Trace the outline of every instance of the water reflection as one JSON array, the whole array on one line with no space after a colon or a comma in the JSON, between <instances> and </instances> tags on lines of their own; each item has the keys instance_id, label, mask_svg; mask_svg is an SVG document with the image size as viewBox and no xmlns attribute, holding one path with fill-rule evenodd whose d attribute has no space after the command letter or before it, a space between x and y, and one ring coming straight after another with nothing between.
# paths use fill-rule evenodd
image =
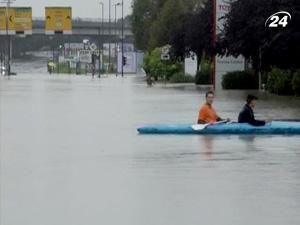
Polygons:
<instances>
[{"instance_id":1,"label":"water reflection","mask_svg":"<svg viewBox=\"0 0 300 225\"><path fill-rule=\"evenodd\" d=\"M136 128L146 124L180 124L193 123L196 119L199 108L203 101L205 91L194 88L166 88L162 86L147 88L142 78L132 77L105 77L100 80L84 76L51 76L41 73L35 74L21 74L8 80L1 77L0 90L0 225L16 224L51 225L56 223L78 225L85 224L161 225L204 224L231 225L241 224L288 225L300 224L299 210L300 206L300 171L299 136L229 136L161 135L147 136L137 135ZM258 102L257 117L283 117L295 118L300 116L299 99L279 98L267 95ZM227 92L216 95L216 109L226 117L235 118L244 102L243 92Z\"/></svg>"},{"instance_id":2,"label":"water reflection","mask_svg":"<svg viewBox=\"0 0 300 225\"><path fill-rule=\"evenodd\" d=\"M204 158L207 160L211 160L213 155L214 146L213 144L214 138L215 137L207 135L209 136L205 136L199 137L199 146L201 146L201 149L203 153Z\"/></svg>"},{"instance_id":3,"label":"water reflection","mask_svg":"<svg viewBox=\"0 0 300 225\"><path fill-rule=\"evenodd\" d=\"M198 136L198 145L204 160L225 160L229 161L234 160L244 160L247 156L248 153L254 152L261 151L255 143L256 136L250 135L230 136L226 137L226 141L222 140L225 137L209 135L204 136ZM239 146L238 148L234 147L238 140ZM236 151L231 151L234 150Z\"/></svg>"}]
</instances>

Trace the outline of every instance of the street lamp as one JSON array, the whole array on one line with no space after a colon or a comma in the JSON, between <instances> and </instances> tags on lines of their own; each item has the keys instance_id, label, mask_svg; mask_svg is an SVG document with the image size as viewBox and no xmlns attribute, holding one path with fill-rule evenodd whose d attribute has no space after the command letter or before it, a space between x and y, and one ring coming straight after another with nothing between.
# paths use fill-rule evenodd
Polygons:
<instances>
[{"instance_id":1,"label":"street lamp","mask_svg":"<svg viewBox=\"0 0 300 225\"><path fill-rule=\"evenodd\" d=\"M116 62L115 60L116 64L116 76L118 73L118 65L117 61L118 63L117 59L118 61L117 50L117 39L118 35L117 28L117 6L121 6L121 5L120 1L119 3L114 4L115 10L115 52Z\"/></svg>"},{"instance_id":2,"label":"street lamp","mask_svg":"<svg viewBox=\"0 0 300 225\"><path fill-rule=\"evenodd\" d=\"M66 50L65 45L61 45L59 46L61 53L62 54L63 54L64 59L66 56Z\"/></svg>"},{"instance_id":3,"label":"street lamp","mask_svg":"<svg viewBox=\"0 0 300 225\"><path fill-rule=\"evenodd\" d=\"M100 40L102 43L102 48L101 46L102 50L102 64L101 69L105 68L104 67L103 56L103 48L104 50L103 43L104 45L103 40L104 40L102 36L101 38L101 33L103 37L104 35L104 25L103 27L104 23L104 4L103 2L99 2L100 7L101 5L102 10L101 17L102 15L101 24L101 31L100 35L101 39L100 37L101 40ZM100 65L100 57L99 59L99 72L98 76L100 79L100 72L101 74Z\"/></svg>"},{"instance_id":4,"label":"street lamp","mask_svg":"<svg viewBox=\"0 0 300 225\"><path fill-rule=\"evenodd\" d=\"M9 33L9 15L10 5L17 0L5 0L1 3L6 3L6 31L7 49L7 68L6 72L9 77L11 74L11 37Z\"/></svg>"},{"instance_id":5,"label":"street lamp","mask_svg":"<svg viewBox=\"0 0 300 225\"><path fill-rule=\"evenodd\" d=\"M124 61L123 63L124 57L124 0L122 0L122 4L121 2L122 6L122 28L121 37L122 35L121 39L122 51L122 61L121 74L123 78L124 74Z\"/></svg>"},{"instance_id":6,"label":"street lamp","mask_svg":"<svg viewBox=\"0 0 300 225\"><path fill-rule=\"evenodd\" d=\"M59 45L58 49L57 58L57 68L59 74L60 72L60 59L59 61L61 54L62 56L63 45Z\"/></svg>"},{"instance_id":7,"label":"street lamp","mask_svg":"<svg viewBox=\"0 0 300 225\"><path fill-rule=\"evenodd\" d=\"M109 62L108 67L110 71L111 63L111 39L110 41L111 35L111 0L109 0Z\"/></svg>"},{"instance_id":8,"label":"street lamp","mask_svg":"<svg viewBox=\"0 0 300 225\"><path fill-rule=\"evenodd\" d=\"M87 49L89 45L89 40L87 39L83 39L84 49L84 50L88 50Z\"/></svg>"},{"instance_id":9,"label":"street lamp","mask_svg":"<svg viewBox=\"0 0 300 225\"><path fill-rule=\"evenodd\" d=\"M85 39L83 40L84 50L88 50L89 48L89 40L87 39ZM85 63L85 74L87 74L87 63Z\"/></svg>"}]
</instances>

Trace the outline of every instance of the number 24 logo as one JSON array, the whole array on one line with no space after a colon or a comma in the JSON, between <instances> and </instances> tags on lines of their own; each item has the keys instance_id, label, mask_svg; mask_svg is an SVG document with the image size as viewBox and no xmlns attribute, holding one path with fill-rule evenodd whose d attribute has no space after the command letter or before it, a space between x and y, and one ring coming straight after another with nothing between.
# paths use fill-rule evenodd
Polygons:
<instances>
[{"instance_id":1,"label":"number 24 logo","mask_svg":"<svg viewBox=\"0 0 300 225\"><path fill-rule=\"evenodd\" d=\"M266 20L265 25L267 27L273 28L277 28L279 26L286 27L291 19L291 14L289 12L283 11L281 11L273 14Z\"/></svg>"}]
</instances>

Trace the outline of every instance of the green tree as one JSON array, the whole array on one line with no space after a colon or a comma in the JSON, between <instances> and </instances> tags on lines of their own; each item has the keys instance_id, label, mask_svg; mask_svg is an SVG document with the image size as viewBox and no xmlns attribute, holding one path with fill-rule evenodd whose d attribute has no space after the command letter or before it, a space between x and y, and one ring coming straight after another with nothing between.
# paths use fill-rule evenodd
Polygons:
<instances>
[{"instance_id":1,"label":"green tree","mask_svg":"<svg viewBox=\"0 0 300 225\"><path fill-rule=\"evenodd\" d=\"M134 0L133 5L133 12L131 18L136 45L139 49L151 51L157 47L160 47L168 44L172 46L171 51L171 56L173 61L181 61L192 51L197 55L198 63L198 69L204 54L208 58L213 54L212 47L212 0L206 0Z\"/></svg>"},{"instance_id":2,"label":"green tree","mask_svg":"<svg viewBox=\"0 0 300 225\"><path fill-rule=\"evenodd\" d=\"M146 50L148 49L148 45L150 34L151 29L150 29L153 23L156 19L166 0L133 0L132 4L132 8L131 21L135 42L136 47L142 50Z\"/></svg>"},{"instance_id":3,"label":"green tree","mask_svg":"<svg viewBox=\"0 0 300 225\"><path fill-rule=\"evenodd\" d=\"M202 58L206 58L210 59L214 52L213 49L212 34L213 36L212 27L212 2L213 1L209 0L204 2L200 2L196 6L193 11L190 11L186 17L187 18L185 26L185 44L188 52L192 51L196 54L197 58L197 64L198 62L197 68L199 72L200 65Z\"/></svg>"},{"instance_id":4,"label":"green tree","mask_svg":"<svg viewBox=\"0 0 300 225\"><path fill-rule=\"evenodd\" d=\"M184 6L182 2L182 0L175 1L171 0L167 0L161 9L156 20L153 23L150 29L151 31L150 33L149 48L152 49L158 46L163 46L167 44L171 44L170 41L176 30L180 29L182 25L181 20L183 16L184 18Z\"/></svg>"},{"instance_id":5,"label":"green tree","mask_svg":"<svg viewBox=\"0 0 300 225\"><path fill-rule=\"evenodd\" d=\"M133 30L135 40L135 44L137 48L144 50L147 48L147 44L148 40L149 30L145 29L145 27L149 27L151 23L152 16L151 7L151 0L134 0L132 5L133 11L131 17L132 28Z\"/></svg>"},{"instance_id":6,"label":"green tree","mask_svg":"<svg viewBox=\"0 0 300 225\"><path fill-rule=\"evenodd\" d=\"M276 66L280 68L299 68L300 64L298 60L300 56L300 47L299 43L300 37L300 29L299 25L300 21L300 2L295 0L253 0L249 1L237 0L232 3L231 11L226 17L227 22L226 22L223 34L224 38L220 39L221 49L220 53L224 55L232 55L236 56L241 54L247 59L251 60L256 72L260 70L268 71L272 66ZM265 22L268 17L274 13L283 10L289 11L292 15L292 20L288 26L284 28L271 28L265 27Z\"/></svg>"}]
</instances>

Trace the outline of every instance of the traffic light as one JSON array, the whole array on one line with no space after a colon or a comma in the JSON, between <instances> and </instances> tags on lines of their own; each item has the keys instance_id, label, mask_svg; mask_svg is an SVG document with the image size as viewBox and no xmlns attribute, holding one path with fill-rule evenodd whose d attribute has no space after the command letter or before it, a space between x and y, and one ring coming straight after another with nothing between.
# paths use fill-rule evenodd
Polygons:
<instances>
[{"instance_id":1,"label":"traffic light","mask_svg":"<svg viewBox=\"0 0 300 225\"><path fill-rule=\"evenodd\" d=\"M127 65L127 57L125 56L123 56L123 66Z\"/></svg>"}]
</instances>

